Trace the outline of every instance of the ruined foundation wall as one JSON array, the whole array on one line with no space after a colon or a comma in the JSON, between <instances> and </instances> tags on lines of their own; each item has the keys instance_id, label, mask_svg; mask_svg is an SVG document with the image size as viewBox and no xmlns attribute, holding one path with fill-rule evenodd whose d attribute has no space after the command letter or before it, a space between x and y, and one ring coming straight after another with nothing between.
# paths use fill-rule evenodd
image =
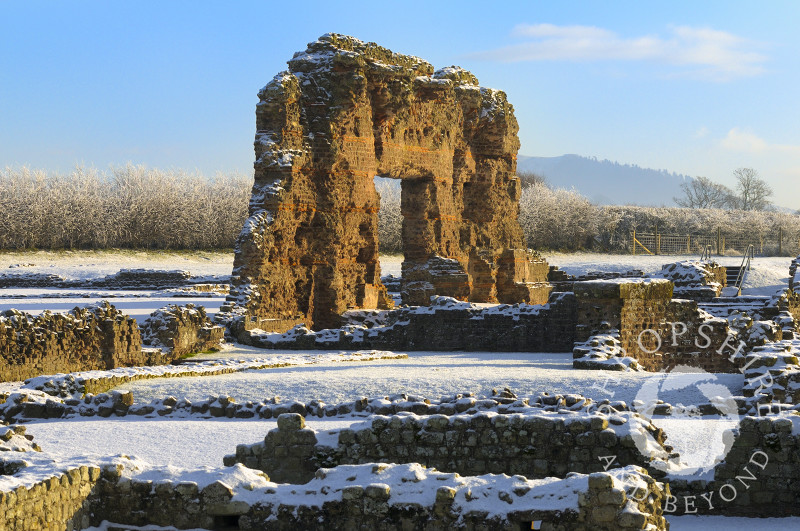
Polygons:
<instances>
[{"instance_id":1,"label":"ruined foundation wall","mask_svg":"<svg viewBox=\"0 0 800 531\"><path fill-rule=\"evenodd\" d=\"M8 491L0 491L0 529L7 531L28 531L32 530L51 531L77 531L92 526L92 500L96 493L96 486L100 479L101 470L96 467L83 466L64 472L56 473L51 477L27 487L21 487Z\"/></svg>"},{"instance_id":2,"label":"ruined foundation wall","mask_svg":"<svg viewBox=\"0 0 800 531\"><path fill-rule=\"evenodd\" d=\"M278 428L269 432L263 443L237 446L235 455L226 456L225 464L241 463L248 467L264 471L275 481L302 484L312 479L318 468L371 462L418 463L445 472L454 472L467 476L494 474L522 475L528 478L562 477L570 472L587 473L603 471L605 465L600 456L615 455L620 466L632 465L651 467L650 456L643 456L630 436L619 436L609 425L608 418L601 416L579 419L538 416L527 417L517 414L479 415L435 415L420 418L395 416L374 418L370 427L357 430L341 430L336 447L318 446L314 430L304 429L304 419L298 414L283 414L278 419ZM663 440L663 434L652 427L654 440Z\"/></svg>"},{"instance_id":3,"label":"ruined foundation wall","mask_svg":"<svg viewBox=\"0 0 800 531\"><path fill-rule=\"evenodd\" d=\"M295 329L281 336L253 334L243 330L238 333L238 340L243 343L266 348L295 349L356 349L448 351L566 352L572 349L575 340L576 304L573 293L552 293L549 302L544 305L518 305L483 308L445 298L436 298L429 307L398 308L389 312L384 326L348 328L336 330L324 330L318 333Z\"/></svg>"},{"instance_id":4,"label":"ruined foundation wall","mask_svg":"<svg viewBox=\"0 0 800 531\"><path fill-rule=\"evenodd\" d=\"M105 303L100 305L86 308L76 308L67 314L54 314L47 312L35 317L15 310L9 310L0 314L0 381L17 381L44 374L102 369L111 369L116 367L148 364L151 355L142 352L141 336L135 320L122 314L111 305Z\"/></svg>"},{"instance_id":5,"label":"ruined foundation wall","mask_svg":"<svg viewBox=\"0 0 800 531\"><path fill-rule=\"evenodd\" d=\"M478 301L540 302L543 289L526 284L547 281L534 274L538 263L534 257L514 257L533 265L519 268L515 277L507 280L503 250L524 248L524 238L518 220L519 180L515 177L518 123L503 92L480 87L474 75L455 66L436 71L428 62L343 35L326 34L289 60L289 70L276 76L258 95L255 176L249 217L237 242L230 298L245 306L253 327L283 331L301 321L316 329L338 326L342 312L354 308L385 308L391 304L380 281L377 232L378 197L372 179L377 175L402 179L404 303L426 305L433 293Z\"/></svg>"},{"instance_id":6,"label":"ruined foundation wall","mask_svg":"<svg viewBox=\"0 0 800 531\"><path fill-rule=\"evenodd\" d=\"M673 480L669 482L673 497L664 508L671 514L693 513L751 517L780 517L800 515L800 506L796 503L800 496L800 481L798 481L800 437L797 428L800 423L794 415L790 417L742 417L732 448L721 463L715 467L713 481L699 481Z\"/></svg>"},{"instance_id":7,"label":"ruined foundation wall","mask_svg":"<svg viewBox=\"0 0 800 531\"><path fill-rule=\"evenodd\" d=\"M620 343L627 356L633 357L645 370L652 371L668 370L678 365L687 365L713 372L737 372L741 364L728 360L733 349L726 349L722 355L716 352L724 344L730 330L725 320L715 319L699 310L697 302L692 300L672 299L673 285L669 280L650 279L645 281L596 281L576 282L573 287L577 302L577 314L576 341L586 341L593 335L605 333L611 330L618 330ZM682 323L686 325L685 331L677 324L674 336L672 323Z\"/></svg>"},{"instance_id":8,"label":"ruined foundation wall","mask_svg":"<svg viewBox=\"0 0 800 531\"><path fill-rule=\"evenodd\" d=\"M154 312L141 324L143 343L152 347L162 347L170 351L170 356L175 359L195 353L218 348L224 339L224 327L214 325L207 316L204 307L187 304L183 306L169 305Z\"/></svg>"},{"instance_id":9,"label":"ruined foundation wall","mask_svg":"<svg viewBox=\"0 0 800 531\"><path fill-rule=\"evenodd\" d=\"M196 483L156 482L122 478L114 468L81 467L59 473L33 485L0 492L0 528L6 531L77 531L106 521L125 526L161 525L180 528L226 529L232 526L245 531L298 529L311 530L338 529L452 529L457 527L519 531L530 528L533 521L541 522L540 529L552 531L652 529L660 531L668 528L659 508L666 494L663 487L641 470L632 467L614 474L601 473L553 481L537 488L518 478L519 487L510 492L487 489L502 505L492 514L470 507L471 489L464 485L429 477L423 486L432 492L424 498L415 497L413 504L403 498L403 489L382 482L386 465L373 465L370 481L326 482L326 473L320 476L316 490L305 490L306 500L288 485L269 488L259 496L249 495L249 503L235 498L235 492L223 482L217 481L200 489ZM579 498L576 507L553 509L534 499L546 496L550 490ZM515 504L538 508L514 509ZM354 471L364 478L364 470Z\"/></svg>"}]
</instances>

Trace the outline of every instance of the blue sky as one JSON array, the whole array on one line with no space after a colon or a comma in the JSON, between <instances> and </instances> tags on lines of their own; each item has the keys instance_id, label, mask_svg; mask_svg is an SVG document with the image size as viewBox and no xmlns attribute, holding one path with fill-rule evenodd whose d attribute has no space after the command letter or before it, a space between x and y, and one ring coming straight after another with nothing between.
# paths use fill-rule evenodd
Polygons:
<instances>
[{"instance_id":1,"label":"blue sky","mask_svg":"<svg viewBox=\"0 0 800 531\"><path fill-rule=\"evenodd\" d=\"M336 2L78 1L0 0L0 167L25 165L62 172L80 163L101 168L130 161L156 167L197 169L205 173L252 170L255 96L294 53L325 32L345 33L426 59L437 67L456 64L471 70L484 85L505 90L517 111L523 155L550 156L572 153L711 178L732 186L732 170L742 166L753 167L774 187L778 205L800 208L800 105L796 104L800 77L800 3L785 0L761 3L728 1L612 2L395 2Z\"/></svg>"}]
</instances>

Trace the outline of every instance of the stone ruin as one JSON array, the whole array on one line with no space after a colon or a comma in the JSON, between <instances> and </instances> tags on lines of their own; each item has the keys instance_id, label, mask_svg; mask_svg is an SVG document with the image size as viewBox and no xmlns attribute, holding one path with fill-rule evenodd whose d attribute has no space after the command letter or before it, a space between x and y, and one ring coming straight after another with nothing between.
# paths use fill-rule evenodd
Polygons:
<instances>
[{"instance_id":1,"label":"stone ruin","mask_svg":"<svg viewBox=\"0 0 800 531\"><path fill-rule=\"evenodd\" d=\"M105 301L98 304L75 308L67 313L44 312L38 316L12 309L0 313L0 382L23 380L45 374L97 370L108 370L120 367L168 364L189 354L219 347L224 337L224 327L211 323L203 307L169 305L156 311L140 323Z\"/></svg>"},{"instance_id":2,"label":"stone ruin","mask_svg":"<svg viewBox=\"0 0 800 531\"><path fill-rule=\"evenodd\" d=\"M343 35L325 34L287 62L290 70L280 73L258 93L255 178L248 219L237 241L230 299L246 308L246 327L282 333L300 322L316 329L340 326L342 313L353 308L388 308L393 304L380 280L377 225L380 198L374 187L374 176L401 179L404 251L402 301L409 305L427 305L434 294L475 302L544 303L548 298L547 263L527 251L518 218L520 183L516 176L516 157L519 146L517 121L504 92L480 87L475 76L458 66L436 70L426 61Z\"/></svg>"}]
</instances>

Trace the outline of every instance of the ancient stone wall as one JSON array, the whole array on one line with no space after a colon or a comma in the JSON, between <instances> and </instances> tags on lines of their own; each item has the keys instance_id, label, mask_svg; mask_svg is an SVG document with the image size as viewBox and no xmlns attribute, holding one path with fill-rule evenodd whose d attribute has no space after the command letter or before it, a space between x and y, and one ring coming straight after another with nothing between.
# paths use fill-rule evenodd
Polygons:
<instances>
[{"instance_id":1,"label":"ancient stone wall","mask_svg":"<svg viewBox=\"0 0 800 531\"><path fill-rule=\"evenodd\" d=\"M290 59L288 67L260 91L256 114L255 177L249 217L237 242L230 298L244 305L255 328L284 331L301 321L316 329L338 326L342 312L354 308L387 308L391 303L380 281L377 233L378 196L372 180L377 175L402 179L404 303L426 305L433 294L453 296L463 300L518 302L547 300L538 258L527 253L518 219L519 182L515 175L518 125L504 92L480 87L475 76L457 66L436 70L423 60L342 35L326 34Z\"/></svg>"},{"instance_id":2,"label":"ancient stone wall","mask_svg":"<svg viewBox=\"0 0 800 531\"><path fill-rule=\"evenodd\" d=\"M636 360L644 369L652 371L667 370L681 364L699 367L712 372L737 372L741 366L741 362L728 359L739 341L731 341L730 346L719 353L731 331L726 320L716 319L700 310L695 300L672 299L673 284L669 281L660 279L642 280L590 281L574 283L573 289L577 300L577 315L576 340L584 342L593 336L612 330L618 330L620 343L626 354Z\"/></svg>"},{"instance_id":3,"label":"ancient stone wall","mask_svg":"<svg viewBox=\"0 0 800 531\"><path fill-rule=\"evenodd\" d=\"M218 349L224 338L224 327L213 325L202 306L197 307L191 303L183 306L169 305L154 312L141 324L142 340L144 344L153 347L162 347L169 350L172 358L179 358L187 355L212 349Z\"/></svg>"},{"instance_id":4,"label":"ancient stone wall","mask_svg":"<svg viewBox=\"0 0 800 531\"><path fill-rule=\"evenodd\" d=\"M56 473L51 477L27 487L23 485L11 491L0 491L0 529L8 531L28 531L32 530L51 531L76 531L90 527L92 523L91 514L92 496L102 471L96 467L83 466L64 472Z\"/></svg>"},{"instance_id":5,"label":"ancient stone wall","mask_svg":"<svg viewBox=\"0 0 800 531\"><path fill-rule=\"evenodd\" d=\"M99 305L82 308L76 308L67 314L55 314L47 312L35 317L15 310L9 310L0 314L0 381L17 381L43 374L100 369L111 369L116 367L147 364L150 354L142 353L140 333L135 320L124 315L107 302Z\"/></svg>"},{"instance_id":6,"label":"ancient stone wall","mask_svg":"<svg viewBox=\"0 0 800 531\"><path fill-rule=\"evenodd\" d=\"M657 275L672 281L674 285L673 296L676 298L700 301L708 301L720 296L723 288L727 286L726 268L713 261L686 260L677 263L665 264Z\"/></svg>"},{"instance_id":7,"label":"ancient stone wall","mask_svg":"<svg viewBox=\"0 0 800 531\"><path fill-rule=\"evenodd\" d=\"M575 296L571 293L552 293L549 302L544 305L504 305L487 308L441 296L433 300L431 306L395 309L382 316L383 322L377 325L370 323L354 323L335 330L325 330L315 333L305 328L293 329L283 335L252 333L240 329L237 338L240 342L266 348L305 349L325 348L338 349L423 350L439 351L448 350L530 352L563 352L571 350L575 339L576 313Z\"/></svg>"},{"instance_id":8,"label":"ancient stone wall","mask_svg":"<svg viewBox=\"0 0 800 531\"><path fill-rule=\"evenodd\" d=\"M722 514L728 516L766 517L799 516L800 510L797 501L800 497L800 482L797 477L800 466L800 456L797 450L800 446L799 422L796 415L787 416L755 417L750 416L742 418L732 447L723 461L714 470L713 481L691 481L674 479L669 482L672 495L665 505L665 511L671 514Z\"/></svg>"},{"instance_id":9,"label":"ancient stone wall","mask_svg":"<svg viewBox=\"0 0 800 531\"><path fill-rule=\"evenodd\" d=\"M778 311L788 312L793 321L791 324L794 330L798 329L797 323L800 323L800 290L797 290L798 286L796 284L795 287L786 290L778 296L777 307Z\"/></svg>"},{"instance_id":10,"label":"ancient stone wall","mask_svg":"<svg viewBox=\"0 0 800 531\"><path fill-rule=\"evenodd\" d=\"M370 464L376 482L368 485L354 484L342 490L341 499L331 500L314 507L270 504L258 505L238 521L241 529L292 529L317 530L332 529L489 529L501 531L519 531L536 528L547 531L603 531L637 529L665 530L669 527L661 513L661 505L665 495L663 486L635 467L628 467L620 474L595 473L589 476L576 475L535 487L518 475L514 479L517 485L507 489L485 486L475 481L470 485L459 481L443 483L451 475L432 472L423 485L432 489L427 503L420 503L419 496L403 496L404 486L380 483L383 471L395 469L398 465ZM341 467L345 470L320 470L315 481L324 482L333 471L340 477L347 473L358 474L360 467ZM563 507L565 494L584 481L578 494L578 508ZM420 485L419 471L409 467L405 483ZM478 504L487 500L493 503L492 511L470 506L471 502ZM550 497L545 492L550 489L559 489L562 494ZM549 497L548 501L532 502L538 496ZM440 485L430 485L432 478Z\"/></svg>"},{"instance_id":11,"label":"ancient stone wall","mask_svg":"<svg viewBox=\"0 0 800 531\"><path fill-rule=\"evenodd\" d=\"M371 462L418 463L446 472L454 472L467 476L493 474L521 475L529 478L562 477L569 472L588 473L603 471L605 464L600 457L614 454L621 466L632 465L652 467L652 460L664 460L669 453L665 448L661 456L642 456L631 435L618 435L605 416L574 418L562 416L507 414L479 414L473 415L435 415L424 417L375 417L368 428L339 431L337 445L333 447L318 445L315 431L305 428L303 417L297 414L284 414L278 417L278 428L269 432L263 443L237 446L235 455L226 456L225 464L241 463L248 467L264 471L275 481L303 484L313 478L317 468ZM654 440L663 443L663 432L644 422L641 427L650 430Z\"/></svg>"},{"instance_id":12,"label":"ancient stone wall","mask_svg":"<svg viewBox=\"0 0 800 531\"><path fill-rule=\"evenodd\" d=\"M651 529L657 531L668 529L660 507L666 494L662 485L648 476L644 470L631 467L610 473L599 473L534 484L518 476L503 489L429 471L423 480L415 468L379 464L321 471L314 483L301 495L290 485L273 485L257 495L248 492L247 501L236 499L236 491L220 480L200 488L195 482L176 483L121 477L119 468L84 466L65 471L29 486L0 492L0 528L9 531L75 531L107 522L123 526L157 525L184 528L260 530L387 529L492 529L514 531L531 528L532 521L540 522L540 529L551 531ZM430 496L421 497L400 484L386 484L387 477L406 475L416 488L430 490ZM489 514L481 503L487 495L500 504ZM341 476L354 474L348 483ZM558 493L556 499L547 499L551 493Z\"/></svg>"}]
</instances>

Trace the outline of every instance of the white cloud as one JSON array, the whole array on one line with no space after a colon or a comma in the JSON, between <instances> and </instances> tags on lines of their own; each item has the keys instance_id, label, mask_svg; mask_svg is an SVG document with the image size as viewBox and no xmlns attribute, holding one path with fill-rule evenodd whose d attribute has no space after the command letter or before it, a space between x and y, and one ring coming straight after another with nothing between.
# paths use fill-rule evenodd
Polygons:
<instances>
[{"instance_id":1,"label":"white cloud","mask_svg":"<svg viewBox=\"0 0 800 531\"><path fill-rule=\"evenodd\" d=\"M750 153L755 154L778 153L784 153L800 155L800 145L782 144L771 144L754 134L743 130L734 126L720 142L720 145L724 148L733 151Z\"/></svg>"},{"instance_id":2,"label":"white cloud","mask_svg":"<svg viewBox=\"0 0 800 531\"><path fill-rule=\"evenodd\" d=\"M733 78L754 76L764 72L763 64L768 58L755 50L759 45L746 39L727 32L706 28L683 26L670 27L668 36L651 35L623 37L612 31L594 26L559 26L551 24L521 24L512 29L512 35L526 40L518 44L472 55L484 59L506 62L537 61L604 61L608 60L650 62L670 65L684 69L676 75L690 75L718 81L726 81Z\"/></svg>"}]
</instances>

